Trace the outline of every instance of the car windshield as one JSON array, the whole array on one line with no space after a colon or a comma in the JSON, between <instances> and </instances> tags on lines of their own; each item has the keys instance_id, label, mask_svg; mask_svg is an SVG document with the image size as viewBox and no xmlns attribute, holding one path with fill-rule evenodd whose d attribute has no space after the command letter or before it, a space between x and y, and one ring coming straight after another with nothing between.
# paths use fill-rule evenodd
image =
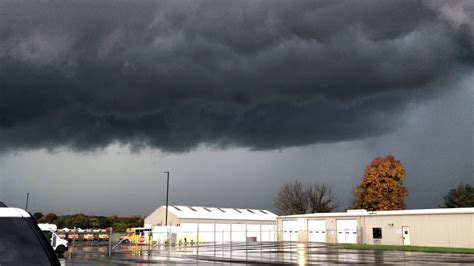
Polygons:
<instances>
[{"instance_id":1,"label":"car windshield","mask_svg":"<svg viewBox=\"0 0 474 266\"><path fill-rule=\"evenodd\" d=\"M38 237L31 227L24 218L14 217L0 217L0 265L50 265L51 263L49 260L47 252L44 248Z\"/></svg>"}]
</instances>

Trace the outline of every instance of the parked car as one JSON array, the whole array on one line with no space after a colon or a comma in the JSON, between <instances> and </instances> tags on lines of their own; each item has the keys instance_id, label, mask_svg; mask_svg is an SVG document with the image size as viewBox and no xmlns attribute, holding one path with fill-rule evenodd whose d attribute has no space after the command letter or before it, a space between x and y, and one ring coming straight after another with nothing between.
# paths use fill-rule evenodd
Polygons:
<instances>
[{"instance_id":1,"label":"parked car","mask_svg":"<svg viewBox=\"0 0 474 266\"><path fill-rule=\"evenodd\" d=\"M36 220L27 212L21 209L8 207L0 201L0 265L61 265L50 243L46 238L38 226Z\"/></svg>"}]
</instances>

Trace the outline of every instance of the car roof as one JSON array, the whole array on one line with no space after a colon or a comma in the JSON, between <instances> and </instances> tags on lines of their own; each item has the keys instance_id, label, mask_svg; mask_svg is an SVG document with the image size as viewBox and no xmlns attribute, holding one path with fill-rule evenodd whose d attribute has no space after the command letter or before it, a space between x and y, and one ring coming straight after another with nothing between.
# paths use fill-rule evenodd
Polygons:
<instances>
[{"instance_id":1,"label":"car roof","mask_svg":"<svg viewBox=\"0 0 474 266\"><path fill-rule=\"evenodd\" d=\"M0 217L19 217L17 218L26 217L24 218L31 217L31 216L29 213L22 209L18 208L8 207L2 202L0 202Z\"/></svg>"}]
</instances>

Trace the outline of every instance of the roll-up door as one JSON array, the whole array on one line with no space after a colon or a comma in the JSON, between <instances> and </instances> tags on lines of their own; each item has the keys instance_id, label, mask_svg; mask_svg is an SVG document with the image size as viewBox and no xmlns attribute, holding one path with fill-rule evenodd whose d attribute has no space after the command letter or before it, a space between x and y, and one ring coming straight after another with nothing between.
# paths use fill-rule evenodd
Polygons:
<instances>
[{"instance_id":1,"label":"roll-up door","mask_svg":"<svg viewBox=\"0 0 474 266\"><path fill-rule=\"evenodd\" d=\"M326 224L325 220L308 220L308 241L311 242L326 242Z\"/></svg>"},{"instance_id":2,"label":"roll-up door","mask_svg":"<svg viewBox=\"0 0 474 266\"><path fill-rule=\"evenodd\" d=\"M337 220L337 242L340 243L349 243L356 244L357 242L357 220L353 219L355 220Z\"/></svg>"},{"instance_id":3,"label":"roll-up door","mask_svg":"<svg viewBox=\"0 0 474 266\"><path fill-rule=\"evenodd\" d=\"M297 241L298 239L298 235L299 225L298 221L284 221L282 222L283 228L283 241Z\"/></svg>"}]
</instances>

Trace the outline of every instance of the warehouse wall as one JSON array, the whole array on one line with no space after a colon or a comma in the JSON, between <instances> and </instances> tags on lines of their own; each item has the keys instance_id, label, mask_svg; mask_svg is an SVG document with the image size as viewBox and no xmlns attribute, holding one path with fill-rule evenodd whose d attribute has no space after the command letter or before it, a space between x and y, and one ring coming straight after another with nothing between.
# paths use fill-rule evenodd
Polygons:
<instances>
[{"instance_id":1,"label":"warehouse wall","mask_svg":"<svg viewBox=\"0 0 474 266\"><path fill-rule=\"evenodd\" d=\"M263 221L222 220L188 219L181 219L181 230L196 239L199 234L199 242L226 242L230 241L235 242L244 242L249 238L254 238L256 242L265 241L275 241L276 237L276 227L275 222Z\"/></svg>"},{"instance_id":2,"label":"warehouse wall","mask_svg":"<svg viewBox=\"0 0 474 266\"><path fill-rule=\"evenodd\" d=\"M344 217L335 217L313 218L298 218L290 219L292 218L277 219L277 237L278 241L284 241L283 221L297 221L298 225L297 228L298 232L297 236L294 237L292 241L304 242L308 242L308 220L324 220L326 225L326 243L337 244L337 220L352 220L354 219L358 221L358 225L357 230L358 232L357 243L363 243L363 239L364 237L363 232L363 228L361 228L361 221L362 217L356 216L346 216Z\"/></svg>"},{"instance_id":3,"label":"warehouse wall","mask_svg":"<svg viewBox=\"0 0 474 266\"><path fill-rule=\"evenodd\" d=\"M403 245L402 230L402 226L410 226L410 241L413 246L461 247L474 248L474 214L431 214L427 215L369 216L362 218L362 225L365 229L364 242L368 244L373 244L378 242L372 238L372 228L377 227L382 228L382 239L377 243L388 245Z\"/></svg>"},{"instance_id":4,"label":"warehouse wall","mask_svg":"<svg viewBox=\"0 0 474 266\"><path fill-rule=\"evenodd\" d=\"M402 230L402 226L410 226L410 245L415 246L454 247L459 247L474 248L474 214L470 213L462 214L443 214L389 215L358 216L330 217L304 217L278 218L277 223L277 227L278 233L277 238L279 242L284 240L283 221L297 221L297 226L298 234L291 241L308 242L308 220L324 220L326 223L326 243L337 244L337 220L354 219L358 220L358 236L357 243L370 244L397 245L403 245ZM382 228L382 239L374 239L372 228Z\"/></svg>"},{"instance_id":5,"label":"warehouse wall","mask_svg":"<svg viewBox=\"0 0 474 266\"><path fill-rule=\"evenodd\" d=\"M155 226L159 224L163 225L164 227L165 223L166 209L164 208L159 208L145 218L144 221L145 226L151 224ZM169 211L168 212L168 225L173 226L174 226L180 223L180 222L179 218Z\"/></svg>"}]
</instances>

